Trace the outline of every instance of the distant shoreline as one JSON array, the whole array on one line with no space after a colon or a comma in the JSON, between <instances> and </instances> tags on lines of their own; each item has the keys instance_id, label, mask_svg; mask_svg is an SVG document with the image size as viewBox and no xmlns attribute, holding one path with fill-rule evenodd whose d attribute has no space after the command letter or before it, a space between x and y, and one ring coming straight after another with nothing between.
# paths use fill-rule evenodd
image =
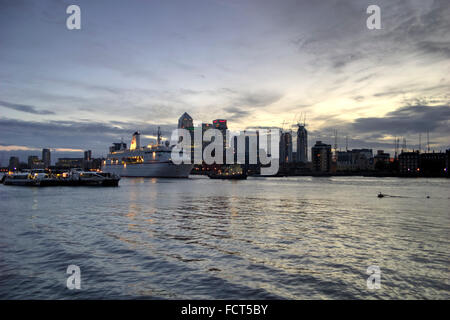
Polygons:
<instances>
[{"instance_id":1,"label":"distant shoreline","mask_svg":"<svg viewBox=\"0 0 450 320\"><path fill-rule=\"evenodd\" d=\"M350 173L347 172L343 173L314 173L292 174L288 174L266 175L250 175L247 177L257 177L255 178L262 177L266 178L285 177L348 177L352 177L356 176L361 177L377 177L384 178L382 177L409 178L449 178L449 176L423 175L407 175L395 173L380 173L360 172ZM201 175L208 176L203 173L192 173L189 175Z\"/></svg>"}]
</instances>

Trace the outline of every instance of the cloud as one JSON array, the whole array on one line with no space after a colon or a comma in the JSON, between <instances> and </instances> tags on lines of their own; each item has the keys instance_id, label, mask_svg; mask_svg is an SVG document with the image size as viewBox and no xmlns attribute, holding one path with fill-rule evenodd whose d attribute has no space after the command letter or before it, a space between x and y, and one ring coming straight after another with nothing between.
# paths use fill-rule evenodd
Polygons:
<instances>
[{"instance_id":1,"label":"cloud","mask_svg":"<svg viewBox=\"0 0 450 320\"><path fill-rule=\"evenodd\" d=\"M233 107L227 107L229 108L224 108L224 111L230 114L227 117L228 120L238 120L249 116L252 113L248 110L245 110L245 108Z\"/></svg>"},{"instance_id":2,"label":"cloud","mask_svg":"<svg viewBox=\"0 0 450 320\"><path fill-rule=\"evenodd\" d=\"M43 147L47 147L63 149L80 150L90 149L106 153L109 145L113 142L118 141L123 137L125 141L131 138L132 133L138 130L143 134L155 134L157 130L157 126L143 122L116 122L77 121L73 122L69 121L51 121L45 122L29 121L0 118L0 144L5 145L16 145L39 149ZM175 125L160 125L162 133L168 139Z\"/></svg>"},{"instance_id":3,"label":"cloud","mask_svg":"<svg viewBox=\"0 0 450 320\"><path fill-rule=\"evenodd\" d=\"M375 132L387 134L404 135L411 133L418 133L430 131L436 131L445 132L450 134L450 106L407 106L388 113L383 117L369 117L356 119L350 126L357 132Z\"/></svg>"},{"instance_id":4,"label":"cloud","mask_svg":"<svg viewBox=\"0 0 450 320\"><path fill-rule=\"evenodd\" d=\"M55 114L55 112L47 110L39 110L35 108L37 107L27 105L19 104L12 103L0 100L0 106L14 110L23 112L28 113L40 115L48 115Z\"/></svg>"},{"instance_id":5,"label":"cloud","mask_svg":"<svg viewBox=\"0 0 450 320\"><path fill-rule=\"evenodd\" d=\"M420 49L427 53L441 55L447 58L450 58L450 42L448 41L422 41L418 43L419 50Z\"/></svg>"},{"instance_id":6,"label":"cloud","mask_svg":"<svg viewBox=\"0 0 450 320\"><path fill-rule=\"evenodd\" d=\"M32 148L24 146L14 145L0 145L0 151L33 151L40 150L37 148Z\"/></svg>"},{"instance_id":7,"label":"cloud","mask_svg":"<svg viewBox=\"0 0 450 320\"><path fill-rule=\"evenodd\" d=\"M308 120L313 128L335 125L352 134L361 146L391 134L406 134L432 127L442 140L449 135L444 122L430 118L433 112L415 109L396 110L383 117L368 117L376 111L381 115L400 106L446 106L450 103L448 75L450 44L450 2L446 0L396 1L380 0L383 30L367 30L366 25L366 9L371 0L325 1L287 0L279 2L266 0L201 4L180 2L176 7L167 3L134 1L124 6L118 2L112 5L106 17L101 2L79 0L89 17L81 32L69 32L55 23L64 19L63 3L56 0L28 4L24 1L8 2L0 12L0 37L3 48L0 52L0 98L9 101L31 103L31 105L0 101L2 116L10 118L1 120L0 142L33 147L38 147L49 144L55 147L106 150L109 143L123 136L126 140L137 129L151 137L157 128L143 121L175 123L179 115L187 111L198 121L209 121L217 117L229 118L231 126L274 126L300 112L308 111ZM35 115L46 122L20 122ZM360 117L353 122L344 122L345 117Z\"/></svg>"},{"instance_id":8,"label":"cloud","mask_svg":"<svg viewBox=\"0 0 450 320\"><path fill-rule=\"evenodd\" d=\"M421 105L415 105L413 106L403 106L381 117L361 117L351 121L341 121L335 119L333 127L325 126L316 130L310 131L309 135L312 140L321 140L334 145L334 129L338 129L339 145L342 147L345 137L348 137L350 148L360 148L362 147L384 149L393 152L395 137L406 137L409 148L418 148L419 142L419 135L422 134L422 147L424 146L426 133L429 132L430 138L430 145L433 149L442 150L450 148L450 105L433 106Z\"/></svg>"},{"instance_id":9,"label":"cloud","mask_svg":"<svg viewBox=\"0 0 450 320\"><path fill-rule=\"evenodd\" d=\"M237 105L251 107L264 107L272 104L280 100L283 96L280 92L264 91L259 91L257 92L253 92L243 93L239 95L235 102Z\"/></svg>"}]
</instances>

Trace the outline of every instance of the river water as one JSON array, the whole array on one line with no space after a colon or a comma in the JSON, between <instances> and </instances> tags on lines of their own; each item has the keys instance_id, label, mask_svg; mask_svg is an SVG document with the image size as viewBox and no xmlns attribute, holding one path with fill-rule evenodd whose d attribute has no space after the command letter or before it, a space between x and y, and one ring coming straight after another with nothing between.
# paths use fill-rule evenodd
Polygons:
<instances>
[{"instance_id":1,"label":"river water","mask_svg":"<svg viewBox=\"0 0 450 320\"><path fill-rule=\"evenodd\" d=\"M326 177L250 178L244 181L210 180L204 177L193 177L189 179L165 179L123 178L118 188L72 187L52 187L44 188L0 186L0 299L109 299L410 299L450 299L450 179L414 179L347 177ZM81 290L69 290L66 285L68 265L76 265L80 268ZM368 289L368 266L379 266L380 289ZM390 196L377 198L378 191Z\"/></svg>"}]
</instances>

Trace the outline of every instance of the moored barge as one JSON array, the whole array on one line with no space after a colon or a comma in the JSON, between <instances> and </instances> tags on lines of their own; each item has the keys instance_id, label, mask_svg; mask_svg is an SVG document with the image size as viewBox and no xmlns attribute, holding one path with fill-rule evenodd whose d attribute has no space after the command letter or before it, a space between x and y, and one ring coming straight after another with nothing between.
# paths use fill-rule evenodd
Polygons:
<instances>
[{"instance_id":1,"label":"moored barge","mask_svg":"<svg viewBox=\"0 0 450 320\"><path fill-rule=\"evenodd\" d=\"M74 169L69 172L66 172L62 174L55 175L43 172L18 172L7 174L2 178L3 185L24 186L36 186L40 187L51 186L118 186L120 176L112 173L83 171Z\"/></svg>"}]
</instances>

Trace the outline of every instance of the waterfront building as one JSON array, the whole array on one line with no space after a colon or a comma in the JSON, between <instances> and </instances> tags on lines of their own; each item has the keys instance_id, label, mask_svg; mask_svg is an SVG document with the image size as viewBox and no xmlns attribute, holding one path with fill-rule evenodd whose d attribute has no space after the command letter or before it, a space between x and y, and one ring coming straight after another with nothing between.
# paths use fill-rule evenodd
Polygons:
<instances>
[{"instance_id":1,"label":"waterfront building","mask_svg":"<svg viewBox=\"0 0 450 320\"><path fill-rule=\"evenodd\" d=\"M331 172L331 160L332 158L331 145L323 143L322 141L317 141L315 145L311 148L312 160L312 170L316 172L328 173Z\"/></svg>"},{"instance_id":2,"label":"waterfront building","mask_svg":"<svg viewBox=\"0 0 450 320\"><path fill-rule=\"evenodd\" d=\"M226 134L228 129L227 124L227 120L223 119L215 119L217 120L213 120L212 127L218 130L219 130L222 134L224 142L224 146L228 145L227 144L226 139Z\"/></svg>"},{"instance_id":3,"label":"waterfront building","mask_svg":"<svg viewBox=\"0 0 450 320\"><path fill-rule=\"evenodd\" d=\"M202 133L202 154L204 149L209 143L210 142L207 142L203 141L203 137L206 131L212 128L213 128L212 124L208 123L202 123L201 127Z\"/></svg>"},{"instance_id":4,"label":"waterfront building","mask_svg":"<svg viewBox=\"0 0 450 320\"><path fill-rule=\"evenodd\" d=\"M239 134L232 137L232 144L234 159L233 158L234 163L238 163L238 159L240 164L242 164L244 171L250 174L259 173L260 165L260 151L259 130L253 131L245 130ZM239 141L243 141L240 139L244 139L243 149L239 144Z\"/></svg>"},{"instance_id":5,"label":"waterfront building","mask_svg":"<svg viewBox=\"0 0 450 320\"><path fill-rule=\"evenodd\" d=\"M28 156L28 167L30 168L34 165L32 164L39 161L39 157L37 156L32 155Z\"/></svg>"},{"instance_id":6,"label":"waterfront building","mask_svg":"<svg viewBox=\"0 0 450 320\"><path fill-rule=\"evenodd\" d=\"M202 134L203 134L208 130L212 128L213 128L212 124L208 123L202 123Z\"/></svg>"},{"instance_id":7,"label":"waterfront building","mask_svg":"<svg viewBox=\"0 0 450 320\"><path fill-rule=\"evenodd\" d=\"M84 158L58 158L58 160L56 163L56 167L59 168L69 169L70 168L79 168L83 167L83 162Z\"/></svg>"},{"instance_id":8,"label":"waterfront building","mask_svg":"<svg viewBox=\"0 0 450 320\"><path fill-rule=\"evenodd\" d=\"M352 165L352 152L349 150L345 151L337 151L336 154L336 167L337 171L351 171L353 166Z\"/></svg>"},{"instance_id":9,"label":"waterfront building","mask_svg":"<svg viewBox=\"0 0 450 320\"><path fill-rule=\"evenodd\" d=\"M92 151L90 150L86 150L88 151L84 151L84 159L85 161L89 161L92 160Z\"/></svg>"},{"instance_id":10,"label":"waterfront building","mask_svg":"<svg viewBox=\"0 0 450 320\"><path fill-rule=\"evenodd\" d=\"M9 164L8 168L11 170L18 170L20 167L20 162L19 158L15 156L11 156L9 160Z\"/></svg>"},{"instance_id":11,"label":"waterfront building","mask_svg":"<svg viewBox=\"0 0 450 320\"><path fill-rule=\"evenodd\" d=\"M419 151L415 151L413 152L403 152L399 155L398 160L399 158L399 169L400 173L405 174L410 174L415 173L420 171L419 164L420 160L420 156Z\"/></svg>"},{"instance_id":12,"label":"waterfront building","mask_svg":"<svg viewBox=\"0 0 450 320\"><path fill-rule=\"evenodd\" d=\"M193 164L194 158L194 143L195 145L194 138L194 130L195 130L193 122L193 118L186 112L184 112L178 121L178 129L184 129L189 130L190 134L191 144L191 160ZM181 135L178 140L181 141Z\"/></svg>"},{"instance_id":13,"label":"waterfront building","mask_svg":"<svg viewBox=\"0 0 450 320\"><path fill-rule=\"evenodd\" d=\"M446 153L442 152L433 152L431 153L424 153L420 154L420 158L419 167L421 174L427 176L440 176L446 174L445 167L446 169Z\"/></svg>"},{"instance_id":14,"label":"waterfront building","mask_svg":"<svg viewBox=\"0 0 450 320\"><path fill-rule=\"evenodd\" d=\"M375 166L377 162L382 162L386 164L388 164L390 161L390 155L389 153L385 153L384 150L377 150L377 154L374 157L374 164Z\"/></svg>"},{"instance_id":15,"label":"waterfront building","mask_svg":"<svg viewBox=\"0 0 450 320\"><path fill-rule=\"evenodd\" d=\"M341 151L336 151L336 171L365 171L373 169L374 161L372 149L351 149L353 150Z\"/></svg>"},{"instance_id":16,"label":"waterfront building","mask_svg":"<svg viewBox=\"0 0 450 320\"><path fill-rule=\"evenodd\" d=\"M223 139L223 163L227 162L226 161L226 151L229 146L227 140L227 131L228 129L227 124L227 120L225 119L214 119L212 123L213 128L218 130L221 132Z\"/></svg>"},{"instance_id":17,"label":"waterfront building","mask_svg":"<svg viewBox=\"0 0 450 320\"><path fill-rule=\"evenodd\" d=\"M444 170L447 177L450 176L450 166L449 168L450 162L450 149L446 150L446 165Z\"/></svg>"},{"instance_id":18,"label":"waterfront building","mask_svg":"<svg viewBox=\"0 0 450 320\"><path fill-rule=\"evenodd\" d=\"M418 150L410 152L402 152L399 156L399 170L401 174L413 175L430 176L446 176L448 173L448 157L449 151L443 152L438 152L420 153Z\"/></svg>"},{"instance_id":19,"label":"waterfront building","mask_svg":"<svg viewBox=\"0 0 450 320\"><path fill-rule=\"evenodd\" d=\"M44 168L49 168L51 164L51 154L50 149L44 148L42 151L42 159L44 166Z\"/></svg>"},{"instance_id":20,"label":"waterfront building","mask_svg":"<svg viewBox=\"0 0 450 320\"><path fill-rule=\"evenodd\" d=\"M372 170L373 168L373 153L372 149L352 149L352 159L353 165L352 170L359 171L363 171Z\"/></svg>"},{"instance_id":21,"label":"waterfront building","mask_svg":"<svg viewBox=\"0 0 450 320\"><path fill-rule=\"evenodd\" d=\"M374 165L374 169L379 171L383 171L389 168L390 162L391 161L389 153L385 153L384 150L378 150L376 155L374 157L374 162L373 160Z\"/></svg>"},{"instance_id":22,"label":"waterfront building","mask_svg":"<svg viewBox=\"0 0 450 320\"><path fill-rule=\"evenodd\" d=\"M307 131L305 127L305 125L302 125L298 124L297 137L297 145L296 158L295 158L297 162L306 163L308 160L308 150L307 135Z\"/></svg>"},{"instance_id":23,"label":"waterfront building","mask_svg":"<svg viewBox=\"0 0 450 320\"><path fill-rule=\"evenodd\" d=\"M84 151L83 168L85 170L89 170L93 168L93 166L92 151L90 150L86 150L88 151Z\"/></svg>"},{"instance_id":24,"label":"waterfront building","mask_svg":"<svg viewBox=\"0 0 450 320\"><path fill-rule=\"evenodd\" d=\"M292 151L292 136L291 132L281 132L280 137L279 154L280 164L284 163L284 164L293 162Z\"/></svg>"},{"instance_id":25,"label":"waterfront building","mask_svg":"<svg viewBox=\"0 0 450 320\"><path fill-rule=\"evenodd\" d=\"M208 123L203 123L201 124L202 136L202 146L201 144L202 152L202 156L204 151L204 150L209 143L208 141L203 141L203 137L204 137L206 131L213 128L212 124ZM195 143L194 142L194 148L195 148L199 147L195 145ZM203 160L203 155L202 157Z\"/></svg>"},{"instance_id":26,"label":"waterfront building","mask_svg":"<svg viewBox=\"0 0 450 320\"><path fill-rule=\"evenodd\" d=\"M194 126L193 123L193 118L186 112L179 118L178 123L178 128L181 129L185 129L192 130Z\"/></svg>"},{"instance_id":27,"label":"waterfront building","mask_svg":"<svg viewBox=\"0 0 450 320\"><path fill-rule=\"evenodd\" d=\"M41 160L40 160L38 156L33 156L33 155L28 157L28 168L31 169L45 169L45 165L43 161Z\"/></svg>"}]
</instances>

